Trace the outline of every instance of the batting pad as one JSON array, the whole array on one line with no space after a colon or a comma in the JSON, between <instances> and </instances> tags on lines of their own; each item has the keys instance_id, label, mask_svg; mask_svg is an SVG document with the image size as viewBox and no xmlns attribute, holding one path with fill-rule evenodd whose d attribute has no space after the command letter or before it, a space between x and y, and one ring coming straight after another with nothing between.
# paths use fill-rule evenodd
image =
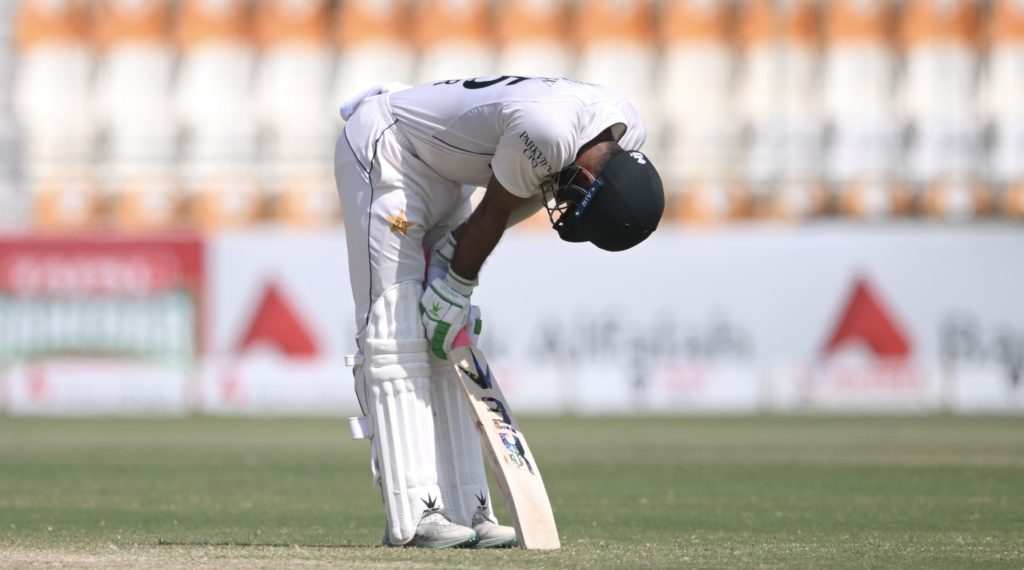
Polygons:
<instances>
[{"instance_id":1,"label":"batting pad","mask_svg":"<svg viewBox=\"0 0 1024 570\"><path fill-rule=\"evenodd\" d=\"M445 512L454 523L470 527L473 514L480 508L493 517L480 439L457 378L448 361L442 360L430 355L432 382L430 386L435 415L435 436L439 481L446 504Z\"/></svg>"},{"instance_id":2,"label":"batting pad","mask_svg":"<svg viewBox=\"0 0 1024 570\"><path fill-rule=\"evenodd\" d=\"M419 307L422 285L418 282L399 283L387 290L371 306L368 323L360 338L363 362L355 368L356 390L367 417L372 444L371 453L374 475L380 486L388 520L389 541L394 545L405 544L413 538L416 527L426 509L443 508L435 461L434 432L430 388L430 369L427 344L420 319Z\"/></svg>"}]
</instances>

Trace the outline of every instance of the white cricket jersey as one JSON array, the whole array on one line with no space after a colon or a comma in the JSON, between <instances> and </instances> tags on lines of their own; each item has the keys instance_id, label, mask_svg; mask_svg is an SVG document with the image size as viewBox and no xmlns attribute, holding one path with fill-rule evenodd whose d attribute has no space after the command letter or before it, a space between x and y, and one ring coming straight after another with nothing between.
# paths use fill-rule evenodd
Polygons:
<instances>
[{"instance_id":1,"label":"white cricket jersey","mask_svg":"<svg viewBox=\"0 0 1024 570\"><path fill-rule=\"evenodd\" d=\"M391 110L400 130L409 141L418 157L441 177L469 186L486 186L492 174L512 194L525 198L538 194L541 180L573 163L580 147L609 127L626 150L639 150L646 136L646 129L630 101L604 87L565 79L496 76L481 78L445 81L388 93Z\"/></svg>"}]
</instances>

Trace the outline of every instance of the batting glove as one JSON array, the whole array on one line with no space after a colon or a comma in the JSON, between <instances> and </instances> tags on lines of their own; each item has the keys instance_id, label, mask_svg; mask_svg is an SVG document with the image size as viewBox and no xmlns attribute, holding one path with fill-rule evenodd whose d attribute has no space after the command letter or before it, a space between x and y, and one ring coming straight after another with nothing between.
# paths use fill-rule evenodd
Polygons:
<instances>
[{"instance_id":1,"label":"batting glove","mask_svg":"<svg viewBox=\"0 0 1024 570\"><path fill-rule=\"evenodd\" d=\"M468 324L471 308L470 297L477 283L461 278L449 269L443 278L430 282L421 298L420 305L427 338L430 343L431 351L438 357L445 360L459 331Z\"/></svg>"}]
</instances>

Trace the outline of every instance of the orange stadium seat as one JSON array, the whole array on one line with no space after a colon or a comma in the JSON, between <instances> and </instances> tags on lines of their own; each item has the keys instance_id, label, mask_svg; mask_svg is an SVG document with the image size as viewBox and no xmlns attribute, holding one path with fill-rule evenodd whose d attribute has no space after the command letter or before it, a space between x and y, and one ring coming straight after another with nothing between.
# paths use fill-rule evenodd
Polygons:
<instances>
[{"instance_id":1,"label":"orange stadium seat","mask_svg":"<svg viewBox=\"0 0 1024 570\"><path fill-rule=\"evenodd\" d=\"M482 0L412 0L412 13L413 37L419 57L416 72L416 83L423 83L445 79L494 75L495 51L493 42L491 2Z\"/></svg>"},{"instance_id":2,"label":"orange stadium seat","mask_svg":"<svg viewBox=\"0 0 1024 570\"><path fill-rule=\"evenodd\" d=\"M180 0L177 22L177 37L181 52L177 91L178 115L186 136L182 156L181 176L190 201L190 213L195 224L204 229L235 227L256 222L264 213L264 205L255 174L257 132L251 92L255 62L251 5L247 0Z\"/></svg>"},{"instance_id":3,"label":"orange stadium seat","mask_svg":"<svg viewBox=\"0 0 1024 570\"><path fill-rule=\"evenodd\" d=\"M779 113L781 134L780 179L768 202L761 205L764 210L754 214L789 221L824 215L827 205L827 195L824 187L821 161L824 138L824 115L821 98L820 81L820 53L819 4L813 0L789 0L778 5L779 30L783 67L781 76Z\"/></svg>"},{"instance_id":4,"label":"orange stadium seat","mask_svg":"<svg viewBox=\"0 0 1024 570\"><path fill-rule=\"evenodd\" d=\"M38 176L32 181L33 201L33 221L36 229L44 231L86 230L98 227L104 215L102 195L95 179L88 170L63 169L59 175L46 175Z\"/></svg>"},{"instance_id":5,"label":"orange stadium seat","mask_svg":"<svg viewBox=\"0 0 1024 570\"><path fill-rule=\"evenodd\" d=\"M87 41L89 33L89 0L19 0L15 24L15 40L18 48L22 50L43 45L66 44L80 45Z\"/></svg>"},{"instance_id":6,"label":"orange stadium seat","mask_svg":"<svg viewBox=\"0 0 1024 570\"><path fill-rule=\"evenodd\" d=\"M764 210L781 176L782 142L780 102L782 98L783 58L780 30L780 14L773 0L743 0L738 4L737 25L741 62L737 90L737 113L742 123L746 138L739 171L740 190L737 194L743 201L740 212L745 216L754 215L755 204Z\"/></svg>"},{"instance_id":7,"label":"orange stadium seat","mask_svg":"<svg viewBox=\"0 0 1024 570\"><path fill-rule=\"evenodd\" d=\"M205 49L212 45L229 44L233 46L251 44L253 37L251 5L247 0L179 0L178 7L176 34L181 50L186 53L200 49Z\"/></svg>"},{"instance_id":8,"label":"orange stadium seat","mask_svg":"<svg viewBox=\"0 0 1024 570\"><path fill-rule=\"evenodd\" d=\"M175 157L176 126L170 94L172 85L175 54L171 43L169 3L161 0L141 3L133 0L98 0L95 4L95 33L100 54L95 100L108 143L107 162L104 176L106 191L111 197L113 221L120 228L131 230L147 230L171 227L180 224L182 199L174 177L173 164Z\"/></svg>"},{"instance_id":9,"label":"orange stadium seat","mask_svg":"<svg viewBox=\"0 0 1024 570\"><path fill-rule=\"evenodd\" d=\"M328 98L332 60L329 38L329 21L330 5L328 0L267 0L257 5L257 38L262 49L255 91L259 121L263 131L264 149L261 162L263 185L273 199L275 218L293 227L317 227L335 221L338 211L331 170L322 157L333 143L338 131L338 122L330 119L335 116L334 104Z\"/></svg>"},{"instance_id":10,"label":"orange stadium seat","mask_svg":"<svg viewBox=\"0 0 1024 570\"><path fill-rule=\"evenodd\" d=\"M93 53L88 23L88 3L84 0L22 0L18 5L14 25L14 37L19 59L14 83L13 102L22 133L26 183L31 192L35 223L42 229L77 229L96 225L102 213L102 201L92 166L97 133L95 118L90 100Z\"/></svg>"},{"instance_id":11,"label":"orange stadium seat","mask_svg":"<svg viewBox=\"0 0 1024 570\"><path fill-rule=\"evenodd\" d=\"M170 7L167 0L151 0L147 2L140 2L136 0L93 0L93 35L99 48L103 50L132 45L165 47L170 38Z\"/></svg>"},{"instance_id":12,"label":"orange stadium seat","mask_svg":"<svg viewBox=\"0 0 1024 570\"><path fill-rule=\"evenodd\" d=\"M832 140L825 159L826 177L834 192L838 210L846 217L876 219L909 214L911 207L910 193L899 177L900 135L894 98L895 87L896 57L893 34L893 3L888 0L835 0L826 4L823 19L824 41L822 91L824 110L832 131Z\"/></svg>"},{"instance_id":13,"label":"orange stadium seat","mask_svg":"<svg viewBox=\"0 0 1024 570\"><path fill-rule=\"evenodd\" d=\"M282 46L298 46L320 48L328 41L328 19L331 9L331 0L262 0L256 4L255 23L255 34L257 42L264 50Z\"/></svg>"},{"instance_id":14,"label":"orange stadium seat","mask_svg":"<svg viewBox=\"0 0 1024 570\"><path fill-rule=\"evenodd\" d=\"M824 213L827 197L822 184L819 153L823 139L824 127L819 85L819 44L816 3L810 0L791 0L784 2L765 0L746 0L739 5L739 28L743 59L738 108L747 138L741 178L744 189L737 194L749 202L745 208L751 217L784 221L792 221Z\"/></svg>"},{"instance_id":15,"label":"orange stadium seat","mask_svg":"<svg viewBox=\"0 0 1024 570\"><path fill-rule=\"evenodd\" d=\"M985 105L986 117L992 131L992 145L987 166L991 183L999 189L998 211L1004 216L1017 219L1024 218L1024 104L1024 74L1019 70L1024 69L1024 4L1016 0L994 0L986 25L988 49L988 72L985 85Z\"/></svg>"},{"instance_id":16,"label":"orange stadium seat","mask_svg":"<svg viewBox=\"0 0 1024 570\"><path fill-rule=\"evenodd\" d=\"M414 55L410 39L410 17L408 0L340 0L333 21L333 32L337 54L334 82L331 91L331 103L337 107L351 97L374 85L394 81L406 83L413 82Z\"/></svg>"},{"instance_id":17,"label":"orange stadium seat","mask_svg":"<svg viewBox=\"0 0 1024 570\"><path fill-rule=\"evenodd\" d=\"M740 143L739 123L735 118L733 106L733 79L735 64L732 33L732 11L727 3L702 0L682 0L663 4L657 18L657 35L663 55L660 65L660 106L667 136L659 167L666 182L669 218L689 224L709 223L735 215L737 208L742 206L734 166Z\"/></svg>"},{"instance_id":18,"label":"orange stadium seat","mask_svg":"<svg viewBox=\"0 0 1024 570\"><path fill-rule=\"evenodd\" d=\"M987 188L980 183L980 121L977 113L976 86L978 34L975 0L909 0L904 4L900 24L900 37L905 60L901 92L909 126L914 134L908 149L908 178L918 192L920 210L929 217L964 219L988 213L991 203Z\"/></svg>"},{"instance_id":19,"label":"orange stadium seat","mask_svg":"<svg viewBox=\"0 0 1024 570\"><path fill-rule=\"evenodd\" d=\"M498 47L497 62L494 67L495 72L504 74L549 77L570 76L572 53L568 38L568 2L564 0L497 0L494 17L496 42Z\"/></svg>"}]
</instances>

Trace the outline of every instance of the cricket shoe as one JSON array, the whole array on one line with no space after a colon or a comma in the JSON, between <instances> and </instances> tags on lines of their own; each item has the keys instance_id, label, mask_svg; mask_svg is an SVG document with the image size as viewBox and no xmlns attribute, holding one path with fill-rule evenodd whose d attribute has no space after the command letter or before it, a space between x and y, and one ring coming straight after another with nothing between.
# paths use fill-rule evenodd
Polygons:
<instances>
[{"instance_id":1,"label":"cricket shoe","mask_svg":"<svg viewBox=\"0 0 1024 570\"><path fill-rule=\"evenodd\" d=\"M477 535L472 529L453 523L441 513L435 511L425 515L418 524L413 539L401 546L419 547L436 549L460 546L471 546L477 539ZM383 544L387 546L394 546L390 542L388 533L385 533Z\"/></svg>"},{"instance_id":2,"label":"cricket shoe","mask_svg":"<svg viewBox=\"0 0 1024 570\"><path fill-rule=\"evenodd\" d=\"M477 542L471 545L474 548L494 548L511 547L517 545L517 538L514 528L497 524L495 520L491 518L482 510L478 510L472 518L471 525L477 536Z\"/></svg>"}]
</instances>

